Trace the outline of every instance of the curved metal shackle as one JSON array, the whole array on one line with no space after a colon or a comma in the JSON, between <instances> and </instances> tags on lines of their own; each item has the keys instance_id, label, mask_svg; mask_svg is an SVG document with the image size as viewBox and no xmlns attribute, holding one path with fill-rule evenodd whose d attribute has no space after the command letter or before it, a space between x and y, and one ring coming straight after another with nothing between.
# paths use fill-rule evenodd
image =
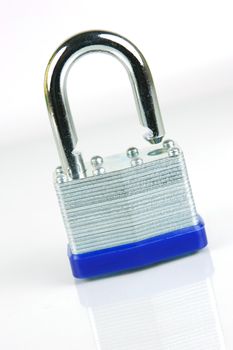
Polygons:
<instances>
[{"instance_id":1,"label":"curved metal shackle","mask_svg":"<svg viewBox=\"0 0 233 350\"><path fill-rule=\"evenodd\" d=\"M116 57L125 67L128 73L133 90L136 103L141 124L150 129L151 134L147 141L154 143L158 143L162 141L164 134L164 129L152 77L146 61L142 54L130 41L119 35L105 31L89 31L75 35L63 43L55 52L51 58L47 67L45 75L45 96L52 127L56 142L63 170L65 174L72 178L79 178L85 176L85 169L81 153L73 153L78 141L71 114L67 98L66 83L68 72L74 62L80 57L91 52L106 52Z\"/></svg>"}]
</instances>

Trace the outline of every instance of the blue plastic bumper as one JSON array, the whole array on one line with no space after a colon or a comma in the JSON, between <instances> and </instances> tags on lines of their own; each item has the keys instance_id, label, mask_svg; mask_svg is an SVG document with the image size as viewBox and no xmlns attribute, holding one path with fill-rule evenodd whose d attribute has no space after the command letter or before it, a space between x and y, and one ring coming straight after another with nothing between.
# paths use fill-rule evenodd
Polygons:
<instances>
[{"instance_id":1,"label":"blue plastic bumper","mask_svg":"<svg viewBox=\"0 0 233 350\"><path fill-rule=\"evenodd\" d=\"M160 235L155 237L137 242L100 250L81 254L72 254L72 253L68 246L68 254L72 270L74 277L81 278L90 278L103 275L107 275L138 268L175 258L184 255L192 253L206 246L207 244L207 239L204 226L204 222L200 219L199 224L197 225Z\"/></svg>"}]
</instances>

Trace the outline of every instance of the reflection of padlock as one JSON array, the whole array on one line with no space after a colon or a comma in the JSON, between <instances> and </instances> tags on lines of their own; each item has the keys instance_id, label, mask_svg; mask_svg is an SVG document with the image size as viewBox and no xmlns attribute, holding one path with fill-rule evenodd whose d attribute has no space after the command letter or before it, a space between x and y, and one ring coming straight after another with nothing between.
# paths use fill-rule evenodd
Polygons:
<instances>
[{"instance_id":1,"label":"reflection of padlock","mask_svg":"<svg viewBox=\"0 0 233 350\"><path fill-rule=\"evenodd\" d=\"M219 350L225 349L223 336L212 283L213 265L208 250L206 252L182 259L178 259L171 264L160 264L160 266L129 274L122 274L114 278L108 278L92 280L92 283L83 283L79 280L76 284L80 304L84 322L86 317L89 322L91 330L88 342L94 341L98 350L150 350L154 349L165 350L194 350L198 349Z\"/></svg>"},{"instance_id":2,"label":"reflection of padlock","mask_svg":"<svg viewBox=\"0 0 233 350\"><path fill-rule=\"evenodd\" d=\"M204 247L207 243L204 225L196 211L187 174L183 155L179 147L171 140L167 140L160 146L164 136L164 130L151 74L144 57L133 44L119 35L102 31L91 31L76 35L61 45L50 60L45 77L45 94L49 113L62 165L55 170L55 185L69 241L69 255L74 277L85 278L122 271L155 263L196 251ZM77 138L68 103L65 84L68 71L74 61L84 54L96 51L109 53L119 59L127 69L135 96L141 123L149 130L146 139L152 144L150 148L139 152L136 147L129 148L127 153L110 157L103 160L101 156L92 157L91 166L84 164L81 153L74 152L77 142Z\"/></svg>"}]
</instances>

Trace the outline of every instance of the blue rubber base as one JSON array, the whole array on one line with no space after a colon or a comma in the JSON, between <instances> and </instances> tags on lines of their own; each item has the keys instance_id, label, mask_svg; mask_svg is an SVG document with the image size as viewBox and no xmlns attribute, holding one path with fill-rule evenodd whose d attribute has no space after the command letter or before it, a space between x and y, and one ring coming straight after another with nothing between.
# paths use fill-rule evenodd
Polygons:
<instances>
[{"instance_id":1,"label":"blue rubber base","mask_svg":"<svg viewBox=\"0 0 233 350\"><path fill-rule=\"evenodd\" d=\"M192 253L206 246L207 244L207 239L203 222L200 218L199 224L197 225L175 231L137 242L100 250L81 254L73 254L68 246L68 254L72 270L74 277L81 278L90 278L103 275L107 275L138 268Z\"/></svg>"}]
</instances>

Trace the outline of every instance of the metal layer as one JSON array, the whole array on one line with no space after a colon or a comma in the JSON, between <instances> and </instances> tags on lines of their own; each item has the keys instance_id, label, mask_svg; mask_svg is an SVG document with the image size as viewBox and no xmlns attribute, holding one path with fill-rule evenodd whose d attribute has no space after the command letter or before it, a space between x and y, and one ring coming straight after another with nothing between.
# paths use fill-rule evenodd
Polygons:
<instances>
[{"instance_id":1,"label":"metal layer","mask_svg":"<svg viewBox=\"0 0 233 350\"><path fill-rule=\"evenodd\" d=\"M140 241L152 237L183 228L195 225L199 222L182 153L176 156L159 159L141 165L136 168L129 168L101 175L101 176L69 181L64 183L56 183L56 189L64 221L67 231L69 244L73 254L78 254Z\"/></svg>"}]
</instances>

